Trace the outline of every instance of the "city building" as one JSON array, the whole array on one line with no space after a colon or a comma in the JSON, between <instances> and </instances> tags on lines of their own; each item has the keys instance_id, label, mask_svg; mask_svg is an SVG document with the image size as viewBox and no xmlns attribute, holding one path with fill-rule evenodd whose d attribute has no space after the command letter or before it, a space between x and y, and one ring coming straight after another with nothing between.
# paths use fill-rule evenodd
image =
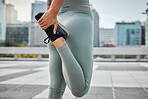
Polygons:
<instances>
[{"instance_id":1,"label":"city building","mask_svg":"<svg viewBox=\"0 0 148 99\"><path fill-rule=\"evenodd\" d=\"M28 45L31 46L46 46L44 43L44 39L48 36L46 34L41 28L37 22L31 22L29 26L29 41Z\"/></svg>"},{"instance_id":2,"label":"city building","mask_svg":"<svg viewBox=\"0 0 148 99\"><path fill-rule=\"evenodd\" d=\"M29 24L27 23L20 23L18 24L7 24L6 31L6 39L7 41L11 41L15 43L22 44L24 42L28 43L28 36L29 28L28 30Z\"/></svg>"},{"instance_id":3,"label":"city building","mask_svg":"<svg viewBox=\"0 0 148 99\"><path fill-rule=\"evenodd\" d=\"M100 46L110 45L114 45L115 43L114 44L115 40L115 29L110 29L100 28L99 37L100 42Z\"/></svg>"},{"instance_id":4,"label":"city building","mask_svg":"<svg viewBox=\"0 0 148 99\"><path fill-rule=\"evenodd\" d=\"M144 21L141 26L141 45L145 45L145 29L146 25Z\"/></svg>"},{"instance_id":5,"label":"city building","mask_svg":"<svg viewBox=\"0 0 148 99\"><path fill-rule=\"evenodd\" d=\"M17 11L13 8L15 7L11 4L6 4L6 23L9 24L14 24L18 22L17 17Z\"/></svg>"},{"instance_id":6,"label":"city building","mask_svg":"<svg viewBox=\"0 0 148 99\"><path fill-rule=\"evenodd\" d=\"M46 46L43 41L44 39L45 37L46 39L46 34L41 28L34 17L35 17L36 14L40 12L45 12L46 10L46 2L36 0L35 3L32 3L32 8L31 23L29 25L29 35L28 39L29 39L28 45L31 46Z\"/></svg>"},{"instance_id":7,"label":"city building","mask_svg":"<svg viewBox=\"0 0 148 99\"><path fill-rule=\"evenodd\" d=\"M116 45L141 45L141 22L137 21L135 22L120 22L122 23L118 22L116 23L115 32Z\"/></svg>"},{"instance_id":8,"label":"city building","mask_svg":"<svg viewBox=\"0 0 148 99\"><path fill-rule=\"evenodd\" d=\"M35 15L40 12L45 12L46 10L47 3L42 1L36 0L35 3L32 3L32 8L31 21L32 21L36 22Z\"/></svg>"},{"instance_id":9,"label":"city building","mask_svg":"<svg viewBox=\"0 0 148 99\"><path fill-rule=\"evenodd\" d=\"M148 45L148 8L146 11L146 26L145 37L145 41L147 47Z\"/></svg>"},{"instance_id":10,"label":"city building","mask_svg":"<svg viewBox=\"0 0 148 99\"><path fill-rule=\"evenodd\" d=\"M6 38L6 29L5 16L5 0L0 0L0 43L4 43Z\"/></svg>"},{"instance_id":11,"label":"city building","mask_svg":"<svg viewBox=\"0 0 148 99\"><path fill-rule=\"evenodd\" d=\"M93 8L91 8L92 10L93 20L93 24L92 28L93 32L93 47L99 47L99 16L97 11Z\"/></svg>"}]
</instances>

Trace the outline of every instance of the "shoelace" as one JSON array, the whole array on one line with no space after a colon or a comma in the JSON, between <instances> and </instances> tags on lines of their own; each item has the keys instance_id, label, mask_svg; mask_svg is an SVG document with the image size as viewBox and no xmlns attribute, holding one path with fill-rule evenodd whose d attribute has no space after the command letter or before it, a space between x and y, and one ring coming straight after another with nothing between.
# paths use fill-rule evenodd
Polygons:
<instances>
[{"instance_id":1,"label":"shoelace","mask_svg":"<svg viewBox=\"0 0 148 99\"><path fill-rule=\"evenodd\" d=\"M52 36L48 36L44 39L44 43L47 44L49 43L51 38L50 37ZM48 40L46 43L47 38Z\"/></svg>"}]
</instances>

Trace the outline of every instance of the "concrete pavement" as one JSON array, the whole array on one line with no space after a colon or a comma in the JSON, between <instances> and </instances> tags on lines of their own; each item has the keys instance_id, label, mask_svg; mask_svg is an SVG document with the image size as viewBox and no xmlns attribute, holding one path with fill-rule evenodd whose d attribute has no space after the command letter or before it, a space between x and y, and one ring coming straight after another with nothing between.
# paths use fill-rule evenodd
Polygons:
<instances>
[{"instance_id":1,"label":"concrete pavement","mask_svg":"<svg viewBox=\"0 0 148 99\"><path fill-rule=\"evenodd\" d=\"M91 87L88 93L88 94L81 98L77 98L72 95L70 91L67 87L63 97L63 99L148 99L148 62L94 62L93 74L91 83ZM47 99L48 94L48 90L50 79L50 77L48 69L48 61L0 61L0 99Z\"/></svg>"}]
</instances>

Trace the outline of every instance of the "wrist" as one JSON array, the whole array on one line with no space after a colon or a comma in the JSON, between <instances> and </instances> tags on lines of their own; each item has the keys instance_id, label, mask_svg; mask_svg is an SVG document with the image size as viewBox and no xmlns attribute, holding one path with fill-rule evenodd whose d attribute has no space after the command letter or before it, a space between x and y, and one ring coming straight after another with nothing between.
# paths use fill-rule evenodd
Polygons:
<instances>
[{"instance_id":1,"label":"wrist","mask_svg":"<svg viewBox=\"0 0 148 99\"><path fill-rule=\"evenodd\" d=\"M50 13L53 17L56 17L58 13L55 11L51 9L50 9L46 12Z\"/></svg>"}]
</instances>

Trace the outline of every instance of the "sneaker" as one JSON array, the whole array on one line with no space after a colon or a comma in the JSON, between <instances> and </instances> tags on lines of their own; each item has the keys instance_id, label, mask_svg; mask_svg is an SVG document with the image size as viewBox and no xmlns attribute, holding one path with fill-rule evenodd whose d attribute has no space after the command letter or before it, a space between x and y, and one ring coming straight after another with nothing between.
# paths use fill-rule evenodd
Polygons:
<instances>
[{"instance_id":1,"label":"sneaker","mask_svg":"<svg viewBox=\"0 0 148 99\"><path fill-rule=\"evenodd\" d=\"M58 24L56 34L60 35L62 37L66 40L67 39L69 35L69 31L68 30L65 26L58 22Z\"/></svg>"},{"instance_id":2,"label":"sneaker","mask_svg":"<svg viewBox=\"0 0 148 99\"><path fill-rule=\"evenodd\" d=\"M58 22L58 24L56 34L60 35L62 37L66 40L68 38L69 34L69 32L65 26ZM55 25L52 25L43 31L47 32L46 33L48 37L45 38L44 41L45 44L48 44L51 39L51 37L55 35L53 32L54 26ZM42 12L38 13L35 17L35 18L37 21L41 18L44 13L45 12ZM47 42L45 41L48 40Z\"/></svg>"}]
</instances>

